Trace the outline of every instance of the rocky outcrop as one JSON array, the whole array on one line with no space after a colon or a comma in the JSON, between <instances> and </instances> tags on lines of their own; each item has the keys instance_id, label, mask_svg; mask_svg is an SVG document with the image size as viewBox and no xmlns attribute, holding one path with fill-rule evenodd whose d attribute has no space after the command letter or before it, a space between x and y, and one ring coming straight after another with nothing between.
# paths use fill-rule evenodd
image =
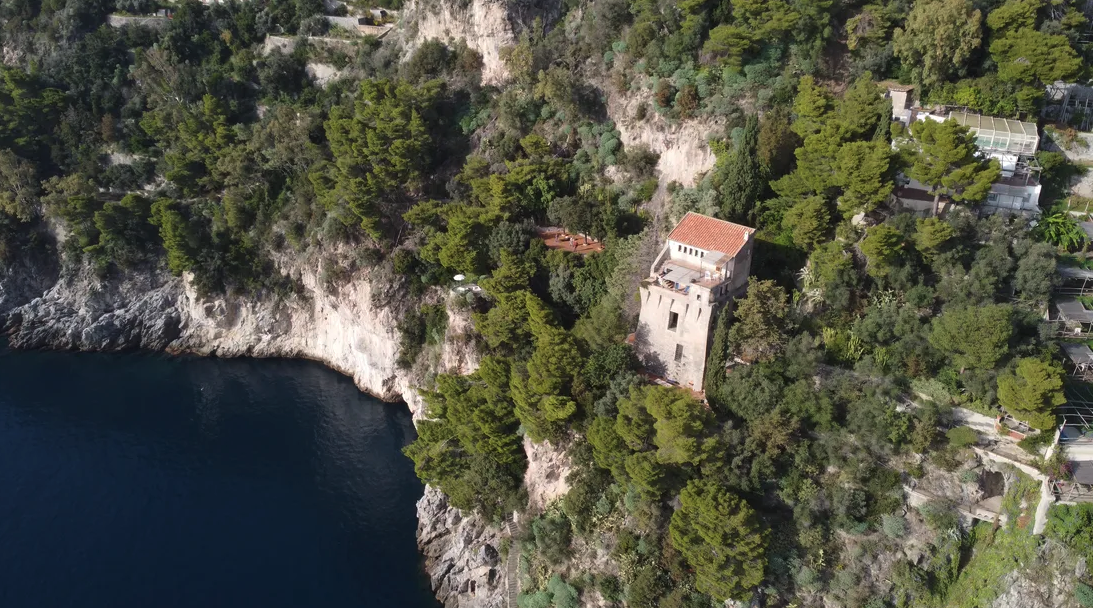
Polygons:
<instances>
[{"instance_id":1,"label":"rocky outcrop","mask_svg":"<svg viewBox=\"0 0 1093 608\"><path fill-rule=\"evenodd\" d=\"M724 128L723 120L702 117L684 121L670 120L651 110L652 100L649 92L641 89L621 96L607 86L608 112L620 134L623 145L627 147L644 146L660 155L657 165L661 188L674 181L686 186L693 186L697 177L713 168L717 158L707 143L711 135L719 135ZM641 119L638 109L645 105L646 111Z\"/></svg>"},{"instance_id":2,"label":"rocky outcrop","mask_svg":"<svg viewBox=\"0 0 1093 608\"><path fill-rule=\"evenodd\" d=\"M80 350L118 350L138 348L162 350L178 336L179 314L176 308L176 299L180 289L180 281L165 279L155 272L130 273L120 280L108 280L97 277L87 268L60 276L60 280L38 297L8 313L6 324L14 327L10 340L11 345L20 348L50 348Z\"/></svg>"},{"instance_id":3,"label":"rocky outcrop","mask_svg":"<svg viewBox=\"0 0 1093 608\"><path fill-rule=\"evenodd\" d=\"M1019 565L1006 575L1002 586L1005 590L990 604L990 608L1081 608L1075 596L1075 585L1087 576L1087 564L1085 558L1074 555L1068 548L1052 540L1047 540L1039 550L1036 563Z\"/></svg>"},{"instance_id":4,"label":"rocky outcrop","mask_svg":"<svg viewBox=\"0 0 1093 608\"><path fill-rule=\"evenodd\" d=\"M313 358L352 377L361 389L385 400L404 400L417 418L423 414L415 374L395 365L399 349L398 310L375 304L393 295L375 291L393 289L387 281L364 270L332 291L322 285L319 260L280 259L279 268L301 287L297 294L283 299L275 296L201 298L188 277L172 277L160 268L143 268L118 277L100 278L88 267L67 269L53 285L40 285L48 274L27 264L0 277L0 325L9 328L9 342L14 347L86 350L152 349L220 356ZM419 505L421 524L419 541L435 591L447 608L492 608L505 602L503 568L497 568L499 531L449 506L440 492L429 487ZM469 314L453 307L445 342L430 362L435 370L469 374L478 365L471 346Z\"/></svg>"},{"instance_id":5,"label":"rocky outcrop","mask_svg":"<svg viewBox=\"0 0 1093 608\"><path fill-rule=\"evenodd\" d=\"M402 55L408 58L417 47L427 40L436 39L446 43L463 41L483 57L482 82L496 86L508 78L508 74L501 57L501 50L518 42L519 35L538 19L547 27L560 17L561 3L557 0L464 0L460 2L440 2L436 0L410 0L401 12L399 25L406 52Z\"/></svg>"},{"instance_id":6,"label":"rocky outcrop","mask_svg":"<svg viewBox=\"0 0 1093 608\"><path fill-rule=\"evenodd\" d=\"M551 503L565 495L569 489L567 478L572 468L572 463L565 451L545 441L536 445L525 435L524 440L524 448L528 458L528 467L525 473L525 484L529 499L529 511L534 513L545 510Z\"/></svg>"},{"instance_id":7,"label":"rocky outcrop","mask_svg":"<svg viewBox=\"0 0 1093 608\"><path fill-rule=\"evenodd\" d=\"M506 608L504 565L500 553L501 532L497 529L486 525L477 517L469 517L449 505L443 493L429 486L418 503L418 540L425 557L425 563L434 592L446 608Z\"/></svg>"},{"instance_id":8,"label":"rocky outcrop","mask_svg":"<svg viewBox=\"0 0 1093 608\"><path fill-rule=\"evenodd\" d=\"M8 268L0 268L0 329L4 329L4 322L10 312L39 296L57 281L58 269L50 256L19 255Z\"/></svg>"}]
</instances>

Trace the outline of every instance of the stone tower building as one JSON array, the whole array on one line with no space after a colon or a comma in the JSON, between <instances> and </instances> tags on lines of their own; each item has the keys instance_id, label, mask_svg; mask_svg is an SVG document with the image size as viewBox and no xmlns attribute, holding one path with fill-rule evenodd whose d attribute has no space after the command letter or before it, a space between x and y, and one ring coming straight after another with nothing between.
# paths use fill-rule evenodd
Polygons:
<instances>
[{"instance_id":1,"label":"stone tower building","mask_svg":"<svg viewBox=\"0 0 1093 608\"><path fill-rule=\"evenodd\" d=\"M638 330L635 340L638 353L647 370L666 379L697 391L702 391L706 360L717 313L746 288L751 264L755 229L692 212L687 214L670 233L666 244L652 265L650 277L642 282L640 290L641 304Z\"/></svg>"}]
</instances>

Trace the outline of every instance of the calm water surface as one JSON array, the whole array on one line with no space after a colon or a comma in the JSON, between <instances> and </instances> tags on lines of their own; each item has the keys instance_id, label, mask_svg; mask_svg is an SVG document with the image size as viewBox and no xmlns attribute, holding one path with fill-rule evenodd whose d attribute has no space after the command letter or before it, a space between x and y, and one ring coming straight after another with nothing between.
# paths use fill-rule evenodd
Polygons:
<instances>
[{"instance_id":1,"label":"calm water surface","mask_svg":"<svg viewBox=\"0 0 1093 608\"><path fill-rule=\"evenodd\" d=\"M0 351L0 608L317 607L437 607L425 580L415 542L415 503L423 491L401 449L415 435L405 406L383 404L360 393L349 380L312 362L260 361Z\"/></svg>"}]
</instances>

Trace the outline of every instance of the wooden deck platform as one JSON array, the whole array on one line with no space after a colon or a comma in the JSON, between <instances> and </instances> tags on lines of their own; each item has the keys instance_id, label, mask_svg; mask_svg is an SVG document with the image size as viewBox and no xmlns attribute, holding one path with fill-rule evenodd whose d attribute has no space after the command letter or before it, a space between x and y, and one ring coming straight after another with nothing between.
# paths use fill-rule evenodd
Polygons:
<instances>
[{"instance_id":1,"label":"wooden deck platform","mask_svg":"<svg viewBox=\"0 0 1093 608\"><path fill-rule=\"evenodd\" d=\"M539 237L549 249L570 251L582 255L588 255L592 253L602 252L604 248L603 242L578 234L572 234L560 229L548 228L539 230Z\"/></svg>"}]
</instances>

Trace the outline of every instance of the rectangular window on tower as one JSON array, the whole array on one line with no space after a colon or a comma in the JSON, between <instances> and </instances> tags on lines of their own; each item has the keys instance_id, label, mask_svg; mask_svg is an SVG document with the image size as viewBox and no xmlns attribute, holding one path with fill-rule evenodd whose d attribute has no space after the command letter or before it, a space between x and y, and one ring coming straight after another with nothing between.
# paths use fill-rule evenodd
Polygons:
<instances>
[{"instance_id":1,"label":"rectangular window on tower","mask_svg":"<svg viewBox=\"0 0 1093 608\"><path fill-rule=\"evenodd\" d=\"M677 344L675 347L674 362L680 362L682 358L683 354L683 345Z\"/></svg>"},{"instance_id":2,"label":"rectangular window on tower","mask_svg":"<svg viewBox=\"0 0 1093 608\"><path fill-rule=\"evenodd\" d=\"M668 319L668 329L673 331L677 328L678 324L678 313L674 312L669 312Z\"/></svg>"}]
</instances>

